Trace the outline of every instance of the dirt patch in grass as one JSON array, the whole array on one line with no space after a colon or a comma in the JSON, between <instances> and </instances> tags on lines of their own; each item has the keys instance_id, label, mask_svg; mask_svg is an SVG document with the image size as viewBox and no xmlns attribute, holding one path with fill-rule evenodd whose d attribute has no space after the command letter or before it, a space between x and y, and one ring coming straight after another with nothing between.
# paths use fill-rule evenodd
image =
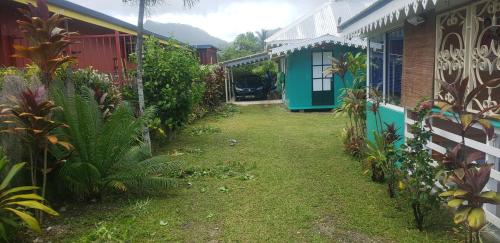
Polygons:
<instances>
[{"instance_id":1,"label":"dirt patch in grass","mask_svg":"<svg viewBox=\"0 0 500 243\"><path fill-rule=\"evenodd\" d=\"M337 242L346 243L356 242L371 243L384 243L393 242L386 239L379 238L366 235L356 231L350 230L345 230L340 228L335 220L335 216L326 216L321 218L315 222L315 227L321 235L322 235Z\"/></svg>"}]
</instances>

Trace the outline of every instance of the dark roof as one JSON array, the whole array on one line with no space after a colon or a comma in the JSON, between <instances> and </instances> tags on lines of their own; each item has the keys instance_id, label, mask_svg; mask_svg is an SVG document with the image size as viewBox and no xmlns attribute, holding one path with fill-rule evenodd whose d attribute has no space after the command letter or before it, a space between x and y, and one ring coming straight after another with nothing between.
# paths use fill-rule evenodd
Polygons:
<instances>
[{"instance_id":1,"label":"dark roof","mask_svg":"<svg viewBox=\"0 0 500 243\"><path fill-rule=\"evenodd\" d=\"M384 6L388 3L392 1L390 0L378 0L371 5L360 12L351 18L344 22L340 24L339 28L342 30L366 16L379 9Z\"/></svg>"},{"instance_id":2,"label":"dark roof","mask_svg":"<svg viewBox=\"0 0 500 243\"><path fill-rule=\"evenodd\" d=\"M110 23L114 24L121 27L137 32L137 26L126 22L105 14L96 11L74 3L64 0L48 0L47 2L50 4L82 14L88 16ZM144 34L152 36L164 40L171 40L171 38L152 32L148 30L144 29Z\"/></svg>"},{"instance_id":3,"label":"dark roof","mask_svg":"<svg viewBox=\"0 0 500 243\"><path fill-rule=\"evenodd\" d=\"M208 44L203 44L205 45L192 45L190 46L196 49L214 49L218 50L220 49L212 45Z\"/></svg>"}]
</instances>

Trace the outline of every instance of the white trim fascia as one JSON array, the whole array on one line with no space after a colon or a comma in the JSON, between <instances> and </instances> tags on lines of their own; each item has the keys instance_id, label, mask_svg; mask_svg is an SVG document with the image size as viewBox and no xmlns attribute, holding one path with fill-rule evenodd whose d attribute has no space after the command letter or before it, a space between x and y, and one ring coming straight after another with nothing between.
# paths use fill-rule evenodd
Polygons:
<instances>
[{"instance_id":1,"label":"white trim fascia","mask_svg":"<svg viewBox=\"0 0 500 243\"><path fill-rule=\"evenodd\" d=\"M390 25L401 20L420 13L421 12L435 7L438 1L445 1L443 0L395 0L386 4L382 7L362 17L358 20L350 24L341 31L343 33L349 38L356 37L371 32L375 31L382 27Z\"/></svg>"},{"instance_id":2,"label":"white trim fascia","mask_svg":"<svg viewBox=\"0 0 500 243\"><path fill-rule=\"evenodd\" d=\"M292 53L304 49L315 47L316 45L323 44L332 43L347 46L351 46L361 48L366 48L366 43L362 40L357 39L348 41L343 38L335 36L329 35L325 35L314 39L308 40L298 43L286 45L271 49L270 55L273 56L278 55L276 56Z\"/></svg>"},{"instance_id":3,"label":"white trim fascia","mask_svg":"<svg viewBox=\"0 0 500 243\"><path fill-rule=\"evenodd\" d=\"M388 103L383 102L379 104L381 105L380 106L390 109L394 111L400 112L404 113L405 112L405 108L401 106L396 105ZM367 102L375 103L374 102L374 100L370 98L367 98Z\"/></svg>"}]
</instances>

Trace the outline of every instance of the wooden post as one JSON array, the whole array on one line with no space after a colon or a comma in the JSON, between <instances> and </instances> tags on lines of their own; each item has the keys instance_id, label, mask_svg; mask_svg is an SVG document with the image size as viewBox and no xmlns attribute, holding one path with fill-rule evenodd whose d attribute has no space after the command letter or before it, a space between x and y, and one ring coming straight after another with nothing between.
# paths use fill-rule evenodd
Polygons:
<instances>
[{"instance_id":1,"label":"wooden post","mask_svg":"<svg viewBox=\"0 0 500 243\"><path fill-rule=\"evenodd\" d=\"M124 69L122 59L121 47L120 40L120 36L119 32L115 30L115 41L116 55L117 61L119 68L120 71L118 72L119 80L120 85L122 85L124 81L124 77L122 74L123 71L124 73Z\"/></svg>"},{"instance_id":2,"label":"wooden post","mask_svg":"<svg viewBox=\"0 0 500 243\"><path fill-rule=\"evenodd\" d=\"M227 68L223 68L225 69L225 91L226 99L226 103L229 102L228 89L229 91L228 84L228 75L229 75L227 71L229 70Z\"/></svg>"},{"instance_id":3,"label":"wooden post","mask_svg":"<svg viewBox=\"0 0 500 243\"><path fill-rule=\"evenodd\" d=\"M233 101L233 95L234 89L233 91L234 80L234 76L233 71L234 70L230 69L230 73L231 77L230 79L230 83L229 87L230 87L229 93L230 91L230 100Z\"/></svg>"}]
</instances>

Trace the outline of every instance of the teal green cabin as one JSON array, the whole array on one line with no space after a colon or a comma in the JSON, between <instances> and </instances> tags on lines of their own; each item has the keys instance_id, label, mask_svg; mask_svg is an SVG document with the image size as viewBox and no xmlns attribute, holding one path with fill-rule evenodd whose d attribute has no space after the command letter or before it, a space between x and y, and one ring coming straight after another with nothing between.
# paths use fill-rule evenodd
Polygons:
<instances>
[{"instance_id":1,"label":"teal green cabin","mask_svg":"<svg viewBox=\"0 0 500 243\"><path fill-rule=\"evenodd\" d=\"M363 51L362 49L337 45L321 48L311 48L305 49L291 53L286 58L285 92L284 101L289 110L293 111L302 110L331 109L339 107L342 101L341 92L344 87L343 83L338 75L331 77L321 77L321 73L327 68L331 66L331 60L332 56L337 58L347 52L359 53ZM353 78L351 74L347 74L345 78L346 84L351 84Z\"/></svg>"}]
</instances>

